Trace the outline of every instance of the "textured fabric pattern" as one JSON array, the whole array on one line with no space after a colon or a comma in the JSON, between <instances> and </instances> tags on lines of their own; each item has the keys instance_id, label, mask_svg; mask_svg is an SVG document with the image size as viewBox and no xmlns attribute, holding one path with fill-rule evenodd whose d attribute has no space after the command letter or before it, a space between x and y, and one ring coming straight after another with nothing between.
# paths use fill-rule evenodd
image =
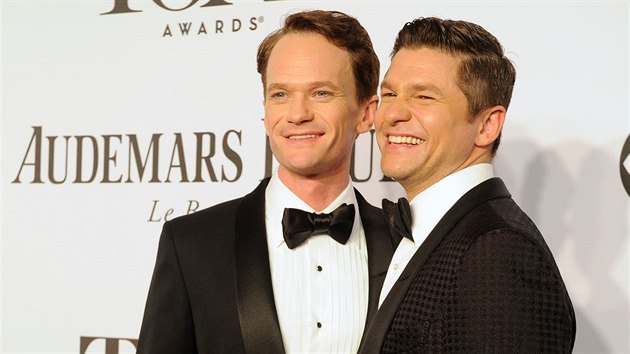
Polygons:
<instances>
[{"instance_id":1,"label":"textured fabric pattern","mask_svg":"<svg viewBox=\"0 0 630 354\"><path fill-rule=\"evenodd\" d=\"M510 198L501 198L482 204L460 220L438 246L420 269L399 306L381 349L383 353L567 353L572 350L575 333L575 318L570 300L552 255L536 226Z\"/></svg>"}]
</instances>

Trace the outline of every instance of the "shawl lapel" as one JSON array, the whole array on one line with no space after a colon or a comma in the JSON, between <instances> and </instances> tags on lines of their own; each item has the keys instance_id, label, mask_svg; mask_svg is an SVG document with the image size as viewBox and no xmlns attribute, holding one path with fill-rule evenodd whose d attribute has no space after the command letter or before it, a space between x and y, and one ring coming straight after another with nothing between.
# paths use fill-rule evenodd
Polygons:
<instances>
[{"instance_id":1,"label":"shawl lapel","mask_svg":"<svg viewBox=\"0 0 630 354\"><path fill-rule=\"evenodd\" d=\"M365 342L359 352L363 354L368 353L380 353L385 336L403 298L407 292L415 276L435 249L460 219L477 206L492 199L501 198L506 198L511 196L502 180L496 177L483 182L469 191L454 204L430 233L411 259L398 280L394 285L379 309L370 328L368 329Z\"/></svg>"},{"instance_id":2,"label":"shawl lapel","mask_svg":"<svg viewBox=\"0 0 630 354\"><path fill-rule=\"evenodd\" d=\"M359 192L355 188L355 194L357 201L366 239L368 255L369 288L368 299L368 309L365 328L367 329L378 308L378 302L380 293L393 252L393 248L390 238L390 232L381 210L369 204Z\"/></svg>"},{"instance_id":3,"label":"shawl lapel","mask_svg":"<svg viewBox=\"0 0 630 354\"><path fill-rule=\"evenodd\" d=\"M237 210L235 230L235 263L238 310L244 347L247 353L285 353L275 306L271 277L266 236L265 217L265 190L270 178L265 178L253 192L244 197Z\"/></svg>"}]
</instances>

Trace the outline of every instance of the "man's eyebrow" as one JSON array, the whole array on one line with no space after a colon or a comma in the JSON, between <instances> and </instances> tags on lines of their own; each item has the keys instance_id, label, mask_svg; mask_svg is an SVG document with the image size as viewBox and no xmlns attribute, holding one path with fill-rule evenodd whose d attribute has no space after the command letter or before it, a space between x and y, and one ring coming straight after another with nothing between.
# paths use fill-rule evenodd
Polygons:
<instances>
[{"instance_id":1,"label":"man's eyebrow","mask_svg":"<svg viewBox=\"0 0 630 354\"><path fill-rule=\"evenodd\" d=\"M407 87L410 91L429 91L434 92L442 95L442 91L435 85L428 83L414 83L407 85Z\"/></svg>"},{"instance_id":2,"label":"man's eyebrow","mask_svg":"<svg viewBox=\"0 0 630 354\"><path fill-rule=\"evenodd\" d=\"M307 87L309 90L314 89L320 87L329 87L335 90L339 90L339 87L332 82L333 81L315 81L307 84ZM272 83L267 86L266 90L276 90L278 89L283 90L287 89L289 85L285 83Z\"/></svg>"},{"instance_id":3,"label":"man's eyebrow","mask_svg":"<svg viewBox=\"0 0 630 354\"><path fill-rule=\"evenodd\" d=\"M266 88L267 91L280 89L284 89L286 86L285 84L279 83L270 83Z\"/></svg>"},{"instance_id":4,"label":"man's eyebrow","mask_svg":"<svg viewBox=\"0 0 630 354\"><path fill-rule=\"evenodd\" d=\"M309 87L312 89L319 87L321 87L326 86L336 90L340 88L332 82L330 81L316 81L311 83L310 82Z\"/></svg>"},{"instance_id":5,"label":"man's eyebrow","mask_svg":"<svg viewBox=\"0 0 630 354\"><path fill-rule=\"evenodd\" d=\"M403 88L407 90L412 92L419 91L429 91L434 92L441 95L442 91L435 85L428 83L419 83L411 83L403 85ZM383 81L381 84L381 89L386 89L393 90L393 84L387 81Z\"/></svg>"}]
</instances>

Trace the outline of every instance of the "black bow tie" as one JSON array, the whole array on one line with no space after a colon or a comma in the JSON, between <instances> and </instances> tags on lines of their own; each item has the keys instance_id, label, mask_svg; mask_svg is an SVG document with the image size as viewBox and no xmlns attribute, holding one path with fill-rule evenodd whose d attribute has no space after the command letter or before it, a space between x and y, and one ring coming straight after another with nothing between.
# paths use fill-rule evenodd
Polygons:
<instances>
[{"instance_id":1,"label":"black bow tie","mask_svg":"<svg viewBox=\"0 0 630 354\"><path fill-rule=\"evenodd\" d=\"M290 249L294 249L308 239L308 237L316 235L327 234L341 244L345 244L349 238L351 233L354 221L355 211L354 205L348 205L344 203L329 214L321 213L323 214L312 213L297 209L289 208L285 208L282 222L284 239L287 245Z\"/></svg>"},{"instance_id":2,"label":"black bow tie","mask_svg":"<svg viewBox=\"0 0 630 354\"><path fill-rule=\"evenodd\" d=\"M404 236L413 242L412 231L411 232L412 215L410 205L406 198L399 198L397 204L386 199L382 199L382 206L383 212L388 221L388 222L392 235L393 243L396 248Z\"/></svg>"}]
</instances>

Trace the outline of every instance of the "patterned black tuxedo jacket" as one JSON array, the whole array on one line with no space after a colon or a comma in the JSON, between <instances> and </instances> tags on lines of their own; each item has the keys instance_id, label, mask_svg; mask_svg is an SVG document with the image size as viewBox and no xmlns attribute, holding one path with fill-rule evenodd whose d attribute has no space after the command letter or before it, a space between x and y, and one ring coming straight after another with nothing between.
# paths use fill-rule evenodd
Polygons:
<instances>
[{"instance_id":1,"label":"patterned black tuxedo jacket","mask_svg":"<svg viewBox=\"0 0 630 354\"><path fill-rule=\"evenodd\" d=\"M552 254L535 225L514 202L502 181L497 177L480 184L467 193L447 212L414 255L383 303L366 335L359 353L570 353L573 347L575 335L575 315L570 299Z\"/></svg>"},{"instance_id":2,"label":"patterned black tuxedo jacket","mask_svg":"<svg viewBox=\"0 0 630 354\"><path fill-rule=\"evenodd\" d=\"M265 190L269 179L265 179L253 192L243 197L165 223L159 245L155 268L149 291L136 354L243 353L285 353L276 313L270 273L265 224ZM380 210L367 203L359 193L355 191L359 210L366 236L368 256L369 290L367 324L376 312L380 292L393 250L387 224Z\"/></svg>"}]
</instances>

